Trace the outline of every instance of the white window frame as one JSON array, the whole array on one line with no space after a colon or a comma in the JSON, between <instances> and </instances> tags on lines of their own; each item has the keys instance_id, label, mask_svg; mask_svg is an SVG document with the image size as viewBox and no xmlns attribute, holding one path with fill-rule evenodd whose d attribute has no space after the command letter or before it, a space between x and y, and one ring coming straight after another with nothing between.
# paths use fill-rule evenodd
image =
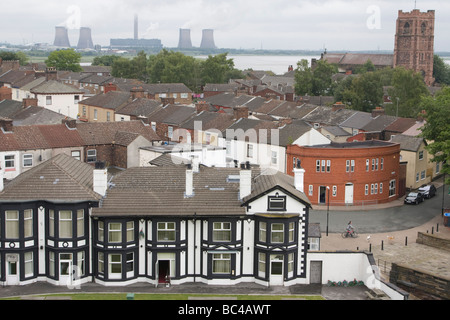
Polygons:
<instances>
[{"instance_id":1,"label":"white window frame","mask_svg":"<svg viewBox=\"0 0 450 320\"><path fill-rule=\"evenodd\" d=\"M259 241L264 243L267 242L267 224L268 223L260 221L262 222L259 222Z\"/></svg>"},{"instance_id":2,"label":"white window frame","mask_svg":"<svg viewBox=\"0 0 450 320\"><path fill-rule=\"evenodd\" d=\"M284 233L285 225L282 223L272 223L271 226L271 238L270 240L272 244L275 243L284 243ZM283 228L274 230L274 226L280 226ZM281 235L281 241L278 240L278 236L279 238Z\"/></svg>"},{"instance_id":3,"label":"white window frame","mask_svg":"<svg viewBox=\"0 0 450 320\"><path fill-rule=\"evenodd\" d=\"M213 222L213 224L212 237L214 242L231 242L232 233L231 228L231 222Z\"/></svg>"},{"instance_id":4,"label":"white window frame","mask_svg":"<svg viewBox=\"0 0 450 320\"><path fill-rule=\"evenodd\" d=\"M214 253L212 259L212 265L213 263L212 269L212 273L215 274L231 274L231 254L227 253Z\"/></svg>"},{"instance_id":5,"label":"white window frame","mask_svg":"<svg viewBox=\"0 0 450 320\"><path fill-rule=\"evenodd\" d=\"M59 238L64 239L69 239L73 238L73 212L70 210L60 210L58 213ZM64 217L63 215L67 213L67 214L70 213L68 217ZM68 226L67 228L63 228L62 226L67 224Z\"/></svg>"},{"instance_id":6,"label":"white window frame","mask_svg":"<svg viewBox=\"0 0 450 320\"><path fill-rule=\"evenodd\" d=\"M27 209L25 210L24 211L24 237L27 238L33 237L33 210L31 209Z\"/></svg>"},{"instance_id":7,"label":"white window frame","mask_svg":"<svg viewBox=\"0 0 450 320\"><path fill-rule=\"evenodd\" d=\"M91 150L87 150L87 161L88 163L92 163L97 161L97 150L95 149L89 149Z\"/></svg>"},{"instance_id":8,"label":"white window frame","mask_svg":"<svg viewBox=\"0 0 450 320\"><path fill-rule=\"evenodd\" d=\"M32 167L33 165L33 155L31 154L24 154L23 157L23 167L25 168Z\"/></svg>"},{"instance_id":9,"label":"white window frame","mask_svg":"<svg viewBox=\"0 0 450 320\"><path fill-rule=\"evenodd\" d=\"M15 167L15 155L11 155L11 154L9 155L5 155L4 159L5 163L5 169L14 169Z\"/></svg>"},{"instance_id":10,"label":"white window frame","mask_svg":"<svg viewBox=\"0 0 450 320\"><path fill-rule=\"evenodd\" d=\"M109 254L108 257L108 269L109 277L117 279L122 277L122 254ZM113 256L114 258L118 257L120 259L117 261L113 260ZM116 271L116 267L118 268Z\"/></svg>"},{"instance_id":11,"label":"white window frame","mask_svg":"<svg viewBox=\"0 0 450 320\"><path fill-rule=\"evenodd\" d=\"M46 105L52 105L52 96L46 96Z\"/></svg>"},{"instance_id":12,"label":"white window frame","mask_svg":"<svg viewBox=\"0 0 450 320\"><path fill-rule=\"evenodd\" d=\"M157 225L157 241L164 242L175 242L176 240L176 223L174 222L158 222ZM173 225L173 228L170 227ZM167 235L167 237L164 236Z\"/></svg>"},{"instance_id":13,"label":"white window frame","mask_svg":"<svg viewBox=\"0 0 450 320\"><path fill-rule=\"evenodd\" d=\"M15 240L19 239L19 211L15 210L9 210L5 211L5 238L9 240Z\"/></svg>"},{"instance_id":14,"label":"white window frame","mask_svg":"<svg viewBox=\"0 0 450 320\"><path fill-rule=\"evenodd\" d=\"M79 209L78 211L77 209L77 237L81 237L85 236L85 223L84 225L85 220L84 215L84 211L83 209Z\"/></svg>"},{"instance_id":15,"label":"white window frame","mask_svg":"<svg viewBox=\"0 0 450 320\"><path fill-rule=\"evenodd\" d=\"M24 257L24 261L25 267L24 269L26 279L28 277L32 277L34 274L34 268L33 257L33 253L32 251L30 252L25 252Z\"/></svg>"},{"instance_id":16,"label":"white window frame","mask_svg":"<svg viewBox=\"0 0 450 320\"><path fill-rule=\"evenodd\" d=\"M126 236L127 242L133 242L135 239L135 232L134 221L128 221L126 224Z\"/></svg>"},{"instance_id":17,"label":"white window frame","mask_svg":"<svg viewBox=\"0 0 450 320\"><path fill-rule=\"evenodd\" d=\"M108 243L121 243L122 241L122 223L118 222L110 222L112 223L108 223ZM119 237L118 238L118 239L115 238Z\"/></svg>"}]
</instances>

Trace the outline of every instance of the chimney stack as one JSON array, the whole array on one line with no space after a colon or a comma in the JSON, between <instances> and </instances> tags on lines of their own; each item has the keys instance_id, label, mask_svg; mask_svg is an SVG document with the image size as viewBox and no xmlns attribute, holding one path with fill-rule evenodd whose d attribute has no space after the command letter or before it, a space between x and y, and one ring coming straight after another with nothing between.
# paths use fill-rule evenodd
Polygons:
<instances>
[{"instance_id":1,"label":"chimney stack","mask_svg":"<svg viewBox=\"0 0 450 320\"><path fill-rule=\"evenodd\" d=\"M252 174L251 168L249 162L246 163L242 163L241 165L240 176L240 198L241 200L251 194L252 182L251 184Z\"/></svg>"},{"instance_id":2,"label":"chimney stack","mask_svg":"<svg viewBox=\"0 0 450 320\"><path fill-rule=\"evenodd\" d=\"M248 107L244 106L237 106L233 108L234 114L235 121L236 120L238 120L242 118L248 118L249 114L249 112Z\"/></svg>"},{"instance_id":3,"label":"chimney stack","mask_svg":"<svg viewBox=\"0 0 450 320\"><path fill-rule=\"evenodd\" d=\"M189 198L194 196L193 179L193 175L194 171L191 164L187 166L186 175L186 181L185 198Z\"/></svg>"},{"instance_id":4,"label":"chimney stack","mask_svg":"<svg viewBox=\"0 0 450 320\"><path fill-rule=\"evenodd\" d=\"M26 108L30 106L34 106L37 107L38 105L38 99L36 98L24 98L23 101L23 108Z\"/></svg>"},{"instance_id":5,"label":"chimney stack","mask_svg":"<svg viewBox=\"0 0 450 320\"><path fill-rule=\"evenodd\" d=\"M105 94L111 91L117 91L117 87L116 85L112 83L107 83L109 84L105 84L104 89L104 94Z\"/></svg>"},{"instance_id":6,"label":"chimney stack","mask_svg":"<svg viewBox=\"0 0 450 320\"><path fill-rule=\"evenodd\" d=\"M105 163L99 161L95 163L95 168L93 172L93 191L101 195L102 196L106 196L107 189L108 183L108 177L107 170L105 167Z\"/></svg>"},{"instance_id":7,"label":"chimney stack","mask_svg":"<svg viewBox=\"0 0 450 320\"><path fill-rule=\"evenodd\" d=\"M304 178L305 170L302 168L294 168L293 173L294 171L294 186L298 191L303 192L304 192Z\"/></svg>"},{"instance_id":8,"label":"chimney stack","mask_svg":"<svg viewBox=\"0 0 450 320\"><path fill-rule=\"evenodd\" d=\"M57 80L58 78L57 69L54 67L47 67L46 70L46 81Z\"/></svg>"},{"instance_id":9,"label":"chimney stack","mask_svg":"<svg viewBox=\"0 0 450 320\"><path fill-rule=\"evenodd\" d=\"M1 118L0 116L0 129L1 129L5 132L12 132L13 130L13 120L8 118Z\"/></svg>"}]
</instances>

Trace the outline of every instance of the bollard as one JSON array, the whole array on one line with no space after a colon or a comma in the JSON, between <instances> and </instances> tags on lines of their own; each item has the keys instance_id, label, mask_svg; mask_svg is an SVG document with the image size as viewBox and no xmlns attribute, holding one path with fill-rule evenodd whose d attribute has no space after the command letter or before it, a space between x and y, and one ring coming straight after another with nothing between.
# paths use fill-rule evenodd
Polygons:
<instances>
[{"instance_id":1,"label":"bollard","mask_svg":"<svg viewBox=\"0 0 450 320\"><path fill-rule=\"evenodd\" d=\"M371 252L371 244L369 244L369 252Z\"/></svg>"},{"instance_id":2,"label":"bollard","mask_svg":"<svg viewBox=\"0 0 450 320\"><path fill-rule=\"evenodd\" d=\"M432 230L431 233L432 234L434 234L434 225L431 230Z\"/></svg>"},{"instance_id":3,"label":"bollard","mask_svg":"<svg viewBox=\"0 0 450 320\"><path fill-rule=\"evenodd\" d=\"M383 252L384 248L384 242L382 239L381 244L381 249Z\"/></svg>"},{"instance_id":4,"label":"bollard","mask_svg":"<svg viewBox=\"0 0 450 320\"><path fill-rule=\"evenodd\" d=\"M436 230L436 232L439 232L439 223L437 223Z\"/></svg>"},{"instance_id":5,"label":"bollard","mask_svg":"<svg viewBox=\"0 0 450 320\"><path fill-rule=\"evenodd\" d=\"M408 237L405 237L405 246L407 246Z\"/></svg>"}]
</instances>

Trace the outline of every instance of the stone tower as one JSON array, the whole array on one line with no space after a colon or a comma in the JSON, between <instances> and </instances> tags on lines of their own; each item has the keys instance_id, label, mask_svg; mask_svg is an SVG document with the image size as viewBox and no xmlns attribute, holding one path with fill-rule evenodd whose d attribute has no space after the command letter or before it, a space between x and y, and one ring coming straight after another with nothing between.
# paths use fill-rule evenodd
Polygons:
<instances>
[{"instance_id":1,"label":"stone tower","mask_svg":"<svg viewBox=\"0 0 450 320\"><path fill-rule=\"evenodd\" d=\"M423 74L425 83L429 86L433 85L434 81L433 75L434 53L434 42L435 12L433 9L426 12L421 12L415 8L412 12L404 12L400 9L398 15L395 40L394 55L394 67L401 66Z\"/></svg>"}]
</instances>

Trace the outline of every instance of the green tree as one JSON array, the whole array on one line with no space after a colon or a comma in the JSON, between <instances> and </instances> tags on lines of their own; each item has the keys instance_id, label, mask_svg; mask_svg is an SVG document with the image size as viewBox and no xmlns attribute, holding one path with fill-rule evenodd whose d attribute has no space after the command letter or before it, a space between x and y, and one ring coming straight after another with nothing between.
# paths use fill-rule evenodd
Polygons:
<instances>
[{"instance_id":1,"label":"green tree","mask_svg":"<svg viewBox=\"0 0 450 320\"><path fill-rule=\"evenodd\" d=\"M114 62L121 58L119 57L121 56L113 55L106 55L102 56L98 56L94 58L92 65L95 66L113 66Z\"/></svg>"},{"instance_id":2,"label":"green tree","mask_svg":"<svg viewBox=\"0 0 450 320\"><path fill-rule=\"evenodd\" d=\"M303 59L297 63L297 67L295 71L295 93L302 96L307 95L312 95L313 89L313 73L308 61L309 60Z\"/></svg>"},{"instance_id":3,"label":"green tree","mask_svg":"<svg viewBox=\"0 0 450 320\"><path fill-rule=\"evenodd\" d=\"M420 104L423 106L425 123L421 130L422 130L422 135L428 142L427 150L434 156L433 162L445 162L441 171L450 174L450 105L450 87L445 87L433 97L429 96L422 99ZM446 180L446 184L450 184L450 177Z\"/></svg>"},{"instance_id":4,"label":"green tree","mask_svg":"<svg viewBox=\"0 0 450 320\"><path fill-rule=\"evenodd\" d=\"M325 61L319 60L316 65L314 69L310 67L307 60L304 59L297 63L297 68L295 72L295 88L296 94L301 95L311 95L316 96L323 95L327 95L331 94L333 90L332 75L338 71L336 66L328 63Z\"/></svg>"},{"instance_id":5,"label":"green tree","mask_svg":"<svg viewBox=\"0 0 450 320\"><path fill-rule=\"evenodd\" d=\"M234 63L233 59L227 59L228 53L223 53L213 56L209 55L207 59L201 63L201 72L202 84L211 83L225 83L230 79L227 79L227 75L234 71Z\"/></svg>"},{"instance_id":6,"label":"green tree","mask_svg":"<svg viewBox=\"0 0 450 320\"><path fill-rule=\"evenodd\" d=\"M408 117L415 118L423 110L420 103L423 96L429 96L430 92L424 82L422 74L412 70L408 70L402 67L397 67L394 71L392 77L391 87L388 91L390 97L393 102L391 106L385 109L387 113L393 115L397 115L401 117Z\"/></svg>"},{"instance_id":7,"label":"green tree","mask_svg":"<svg viewBox=\"0 0 450 320\"><path fill-rule=\"evenodd\" d=\"M357 74L362 74L368 72L372 72L376 71L376 69L374 65L370 59L366 61L366 63L359 67L357 67L354 73Z\"/></svg>"},{"instance_id":8,"label":"green tree","mask_svg":"<svg viewBox=\"0 0 450 320\"><path fill-rule=\"evenodd\" d=\"M27 65L29 60L28 56L23 52L22 51L14 52L5 51L1 51L0 54L0 58L2 58L2 60L19 60L19 64L22 66Z\"/></svg>"},{"instance_id":9,"label":"green tree","mask_svg":"<svg viewBox=\"0 0 450 320\"><path fill-rule=\"evenodd\" d=\"M434 63L433 76L435 79L437 83L441 84L450 85L450 66L447 64L445 62L442 58L437 55L434 55Z\"/></svg>"},{"instance_id":10,"label":"green tree","mask_svg":"<svg viewBox=\"0 0 450 320\"><path fill-rule=\"evenodd\" d=\"M72 49L68 49L64 50L55 51L51 52L48 58L45 62L48 67L54 67L58 70L78 72L83 71L80 65L81 55Z\"/></svg>"},{"instance_id":11,"label":"green tree","mask_svg":"<svg viewBox=\"0 0 450 320\"><path fill-rule=\"evenodd\" d=\"M370 112L383 103L383 88L380 74L376 72L367 72L352 79L350 87L343 90L342 95L342 101L348 105L353 109L366 112Z\"/></svg>"}]
</instances>

